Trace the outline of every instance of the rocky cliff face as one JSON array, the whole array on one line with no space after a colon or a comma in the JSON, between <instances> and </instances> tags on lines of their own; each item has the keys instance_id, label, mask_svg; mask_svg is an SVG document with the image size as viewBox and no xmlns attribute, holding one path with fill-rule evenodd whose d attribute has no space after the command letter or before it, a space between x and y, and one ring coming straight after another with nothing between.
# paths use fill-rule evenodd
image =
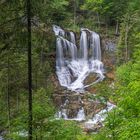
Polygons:
<instances>
[{"instance_id":1,"label":"rocky cliff face","mask_svg":"<svg viewBox=\"0 0 140 140\"><path fill-rule=\"evenodd\" d=\"M69 91L64 91L60 93L59 92L54 94L53 96L54 102L55 103L57 108L61 109L62 108L67 110L66 113L68 117L68 118L73 119L71 118L76 118L77 115L79 110L82 108L84 109L84 111L86 118L92 118L94 115L95 114L101 110L101 109L105 107L105 104L95 97L94 94L87 92L83 94L77 93L73 93Z\"/></svg>"},{"instance_id":2,"label":"rocky cliff face","mask_svg":"<svg viewBox=\"0 0 140 140\"><path fill-rule=\"evenodd\" d=\"M93 86L87 88L85 93L77 93L69 91L59 85L56 75L55 74L52 78L52 80L54 84L55 93L53 95L53 100L56 107L59 111L65 110L65 112L67 116L69 119L76 118L79 110L82 108L83 108L84 112L85 115L87 120L93 118L93 116L99 112L103 109L106 108L106 101L101 97L97 97L95 96L96 92L97 89ZM116 39L112 40L106 39L102 39L102 60L104 64L105 72L105 80L107 80L109 84L114 81L114 68L116 61L115 53L116 49L116 43L115 45ZM96 74L91 74L84 82L87 84L92 82L96 80ZM61 115L62 119L64 117L65 119L65 116Z\"/></svg>"},{"instance_id":3,"label":"rocky cliff face","mask_svg":"<svg viewBox=\"0 0 140 140\"><path fill-rule=\"evenodd\" d=\"M116 61L116 48L117 50L116 46L117 48L116 41L117 43L117 38L111 39L106 39L108 38L102 40L102 55L103 53L102 58L102 60L104 64L105 69L105 73L106 77L110 79L110 80L114 80L114 72Z\"/></svg>"}]
</instances>

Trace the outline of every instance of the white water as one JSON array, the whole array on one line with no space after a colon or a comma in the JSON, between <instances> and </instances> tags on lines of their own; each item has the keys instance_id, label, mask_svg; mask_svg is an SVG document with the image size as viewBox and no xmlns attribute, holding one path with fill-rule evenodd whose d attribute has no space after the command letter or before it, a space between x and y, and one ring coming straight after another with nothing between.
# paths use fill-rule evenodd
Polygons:
<instances>
[{"instance_id":1,"label":"white water","mask_svg":"<svg viewBox=\"0 0 140 140\"><path fill-rule=\"evenodd\" d=\"M69 32L70 36L70 38L68 41L65 37L65 31L58 26L54 25L53 27L53 31L54 31L57 38L56 39L56 74L57 74L60 85L67 88L69 90L73 91L80 92L84 91L84 87L85 88L100 81L104 79L103 70L103 64L101 61L101 53L100 42L100 38L98 34L87 29L82 28L81 31L80 44L79 49L76 45L76 41L74 32ZM84 85L84 80L92 73L96 73L98 79L92 83L88 85Z\"/></svg>"},{"instance_id":2,"label":"white water","mask_svg":"<svg viewBox=\"0 0 140 140\"><path fill-rule=\"evenodd\" d=\"M81 60L86 61L88 60L88 46L87 35L86 31L81 31L80 44L80 56Z\"/></svg>"},{"instance_id":3,"label":"white water","mask_svg":"<svg viewBox=\"0 0 140 140\"><path fill-rule=\"evenodd\" d=\"M53 28L54 31L56 36L56 74L57 74L60 85L67 88L69 90L79 92L84 92L84 89L103 80L104 78L103 71L104 73L103 64L101 60L100 36L96 33L88 29L84 28L81 29L80 43L79 47L76 46L76 40L75 35L73 32L69 32L70 38L68 39L65 38L65 31L58 26L54 25ZM56 119L58 119L62 118L66 120L72 120L81 121L86 120L85 112L83 107L81 107L77 113L77 116L73 118L68 118L67 105L68 107L69 101L65 99L65 102L60 108L56 115ZM88 128L93 128L96 124L101 123L104 121L107 116L107 113L113 109L116 106L108 102L106 108L102 110L98 113L91 119L86 122L85 123L85 127ZM88 85L84 85L84 81L91 73L96 73L98 79L89 84ZM81 98L79 98L79 102L82 102Z\"/></svg>"},{"instance_id":4,"label":"white water","mask_svg":"<svg viewBox=\"0 0 140 140\"><path fill-rule=\"evenodd\" d=\"M66 35L65 34L64 30L59 27L60 26L53 25L53 30L55 31L55 35L58 36L58 35L62 36Z\"/></svg>"},{"instance_id":5,"label":"white water","mask_svg":"<svg viewBox=\"0 0 140 140\"><path fill-rule=\"evenodd\" d=\"M76 45L75 34L72 32L70 32L70 41L74 44Z\"/></svg>"},{"instance_id":6,"label":"white water","mask_svg":"<svg viewBox=\"0 0 140 140\"><path fill-rule=\"evenodd\" d=\"M96 114L95 115L94 117L86 122L85 123L85 128L91 129L89 128L94 128L94 126L100 123L102 124L102 123L106 118L108 114L108 111L109 113L112 109L116 107L115 105L109 102L107 102L107 107Z\"/></svg>"},{"instance_id":7,"label":"white water","mask_svg":"<svg viewBox=\"0 0 140 140\"><path fill-rule=\"evenodd\" d=\"M67 110L66 109L62 109L62 110L57 112L56 117L57 118L59 119L62 118L66 120L68 119L67 114Z\"/></svg>"},{"instance_id":8,"label":"white water","mask_svg":"<svg viewBox=\"0 0 140 140\"><path fill-rule=\"evenodd\" d=\"M62 106L61 104L60 110L56 113L55 117L56 119L60 119L63 118L65 120L71 120L82 121L86 119L84 109L82 106L77 113L77 116L73 118L68 118L67 111L69 110L66 109L69 104L69 100L67 98ZM79 102L82 102L81 98L79 96Z\"/></svg>"},{"instance_id":9,"label":"white water","mask_svg":"<svg viewBox=\"0 0 140 140\"><path fill-rule=\"evenodd\" d=\"M89 120L85 122L85 128L89 128L88 129L92 128L96 125L100 123L102 124L103 122L106 118L108 114L108 112L109 112L117 106L109 102L107 102L107 106L106 108L101 110L101 111L94 115L92 119L89 119ZM59 119L63 118L65 120L70 120L81 121L85 121L86 119L85 112L83 107L81 107L77 113L77 116L73 118L68 118L67 113L67 109L65 108L66 104L67 106L69 102L67 99L64 104L63 106L62 104L62 109L59 111L57 113L55 117L57 118L55 119Z\"/></svg>"},{"instance_id":10,"label":"white water","mask_svg":"<svg viewBox=\"0 0 140 140\"><path fill-rule=\"evenodd\" d=\"M76 117L72 118L68 118L67 113L67 109L64 109L60 111L58 111L55 117L56 119L60 119L63 118L65 120L71 120L78 121L82 121L86 120L86 117L84 112L84 108L83 108L79 109L79 110Z\"/></svg>"},{"instance_id":11,"label":"white water","mask_svg":"<svg viewBox=\"0 0 140 140\"><path fill-rule=\"evenodd\" d=\"M79 109L76 119L80 121L85 120L86 119L85 114L83 106L81 109Z\"/></svg>"},{"instance_id":12,"label":"white water","mask_svg":"<svg viewBox=\"0 0 140 140\"><path fill-rule=\"evenodd\" d=\"M102 122L106 119L107 115L108 112L112 110L112 109L116 107L115 105L108 102L107 103L107 107L106 108L102 110L94 116L92 120L93 122L93 124L97 124L97 122Z\"/></svg>"}]
</instances>

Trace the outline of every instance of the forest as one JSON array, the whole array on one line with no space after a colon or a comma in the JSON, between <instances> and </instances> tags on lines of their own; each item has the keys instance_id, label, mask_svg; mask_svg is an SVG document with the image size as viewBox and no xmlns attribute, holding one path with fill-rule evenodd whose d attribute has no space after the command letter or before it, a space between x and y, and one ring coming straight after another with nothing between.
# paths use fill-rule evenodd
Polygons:
<instances>
[{"instance_id":1,"label":"forest","mask_svg":"<svg viewBox=\"0 0 140 140\"><path fill-rule=\"evenodd\" d=\"M0 140L140 140L140 47L140 0L0 0Z\"/></svg>"}]
</instances>

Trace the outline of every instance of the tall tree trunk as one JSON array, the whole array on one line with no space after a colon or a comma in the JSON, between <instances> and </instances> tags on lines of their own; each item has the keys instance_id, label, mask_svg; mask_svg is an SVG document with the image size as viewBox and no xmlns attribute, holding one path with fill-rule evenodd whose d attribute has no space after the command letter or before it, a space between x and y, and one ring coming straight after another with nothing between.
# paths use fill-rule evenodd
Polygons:
<instances>
[{"instance_id":1,"label":"tall tree trunk","mask_svg":"<svg viewBox=\"0 0 140 140\"><path fill-rule=\"evenodd\" d=\"M11 115L11 111L10 111L10 94L9 91L11 90L9 89L9 77L10 77L9 56L8 57L7 60L8 62L7 62L8 63L8 69L7 69L7 116L8 116L8 127L9 127L9 133L10 133L10 115ZM9 54L8 54L9 55Z\"/></svg>"},{"instance_id":2,"label":"tall tree trunk","mask_svg":"<svg viewBox=\"0 0 140 140\"><path fill-rule=\"evenodd\" d=\"M100 20L100 16L98 12L96 13L97 15L98 26L100 29L100 23L101 25Z\"/></svg>"},{"instance_id":3,"label":"tall tree trunk","mask_svg":"<svg viewBox=\"0 0 140 140\"><path fill-rule=\"evenodd\" d=\"M41 68L43 68L43 62L44 50L43 45L41 48Z\"/></svg>"},{"instance_id":4,"label":"tall tree trunk","mask_svg":"<svg viewBox=\"0 0 140 140\"><path fill-rule=\"evenodd\" d=\"M17 114L19 111L19 94L17 91L16 96L16 104ZM17 90L18 91L18 87Z\"/></svg>"},{"instance_id":5,"label":"tall tree trunk","mask_svg":"<svg viewBox=\"0 0 140 140\"><path fill-rule=\"evenodd\" d=\"M37 80L38 76L38 68L35 72L35 82L36 90L37 92L38 84L38 78Z\"/></svg>"},{"instance_id":6,"label":"tall tree trunk","mask_svg":"<svg viewBox=\"0 0 140 140\"><path fill-rule=\"evenodd\" d=\"M117 19L116 26L115 35L119 35L119 21Z\"/></svg>"},{"instance_id":7,"label":"tall tree trunk","mask_svg":"<svg viewBox=\"0 0 140 140\"><path fill-rule=\"evenodd\" d=\"M31 1L29 0L27 0L27 19L28 23L27 27L28 31L28 37L27 35L28 39L28 91L29 89L28 104L29 118L28 123L28 139L31 140L32 140L32 56L31 58L32 53L31 49L32 45L31 40Z\"/></svg>"},{"instance_id":8,"label":"tall tree trunk","mask_svg":"<svg viewBox=\"0 0 140 140\"><path fill-rule=\"evenodd\" d=\"M128 37L129 27L128 23L126 23L125 32L125 54L126 52L125 58L126 62L127 62L129 58L129 55L128 50L129 52L128 47Z\"/></svg>"},{"instance_id":9,"label":"tall tree trunk","mask_svg":"<svg viewBox=\"0 0 140 140\"><path fill-rule=\"evenodd\" d=\"M106 30L106 36L108 36L108 18L106 14L105 18L105 22Z\"/></svg>"},{"instance_id":10,"label":"tall tree trunk","mask_svg":"<svg viewBox=\"0 0 140 140\"><path fill-rule=\"evenodd\" d=\"M76 13L77 5L76 0L74 0L74 30L76 30Z\"/></svg>"}]
</instances>

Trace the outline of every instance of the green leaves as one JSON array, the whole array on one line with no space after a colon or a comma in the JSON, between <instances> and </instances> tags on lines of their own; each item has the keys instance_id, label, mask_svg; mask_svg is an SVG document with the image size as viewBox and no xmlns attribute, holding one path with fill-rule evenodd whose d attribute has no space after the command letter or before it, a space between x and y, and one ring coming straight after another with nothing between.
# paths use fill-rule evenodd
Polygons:
<instances>
[{"instance_id":1,"label":"green leaves","mask_svg":"<svg viewBox=\"0 0 140 140\"><path fill-rule=\"evenodd\" d=\"M34 121L35 123L41 120L42 122L44 118L45 119L46 119L54 115L54 111L55 111L54 107L51 101L47 95L48 94L46 90L42 88L40 89L34 94L33 103L33 111Z\"/></svg>"},{"instance_id":2,"label":"green leaves","mask_svg":"<svg viewBox=\"0 0 140 140\"><path fill-rule=\"evenodd\" d=\"M85 10L89 10L87 9L94 11L100 12L101 9L103 5L104 1L105 0L86 0L85 4L81 6L81 9Z\"/></svg>"},{"instance_id":3,"label":"green leaves","mask_svg":"<svg viewBox=\"0 0 140 140\"><path fill-rule=\"evenodd\" d=\"M65 0L55 0L51 1L51 6L53 9L54 10L65 10L65 6L68 6L69 2Z\"/></svg>"},{"instance_id":4,"label":"green leaves","mask_svg":"<svg viewBox=\"0 0 140 140\"><path fill-rule=\"evenodd\" d=\"M77 140L77 135L80 135L81 131L80 129L75 122L71 121L57 120L52 120L54 121L49 121L47 125L46 137L44 138L48 139L65 140Z\"/></svg>"},{"instance_id":5,"label":"green leaves","mask_svg":"<svg viewBox=\"0 0 140 140\"><path fill-rule=\"evenodd\" d=\"M133 119L129 119L127 120L122 122L121 125L118 135L118 139L121 140L125 140L129 138L129 139L134 140L139 139L140 137L140 132L139 134L140 128L140 121L137 119L135 119L131 118Z\"/></svg>"}]
</instances>

